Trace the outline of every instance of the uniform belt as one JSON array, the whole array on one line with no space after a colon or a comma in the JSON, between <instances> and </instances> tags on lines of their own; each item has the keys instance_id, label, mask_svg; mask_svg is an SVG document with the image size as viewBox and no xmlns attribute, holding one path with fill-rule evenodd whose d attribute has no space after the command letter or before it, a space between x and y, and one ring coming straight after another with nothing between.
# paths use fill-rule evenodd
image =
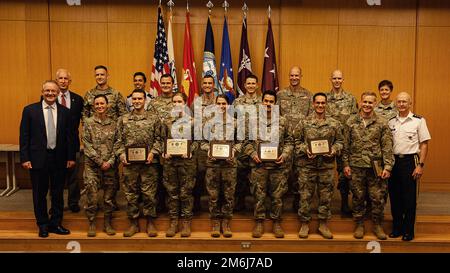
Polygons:
<instances>
[{"instance_id":1,"label":"uniform belt","mask_svg":"<svg viewBox=\"0 0 450 273\"><path fill-rule=\"evenodd\" d=\"M395 154L395 158L401 158L399 159L407 158L411 158L415 156L416 155L418 154Z\"/></svg>"}]
</instances>

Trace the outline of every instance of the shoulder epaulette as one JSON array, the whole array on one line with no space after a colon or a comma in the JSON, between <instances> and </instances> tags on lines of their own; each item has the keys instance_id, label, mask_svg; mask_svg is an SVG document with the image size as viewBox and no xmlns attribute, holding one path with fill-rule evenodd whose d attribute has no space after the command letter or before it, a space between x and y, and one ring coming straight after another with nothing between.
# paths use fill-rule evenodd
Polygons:
<instances>
[{"instance_id":1,"label":"shoulder epaulette","mask_svg":"<svg viewBox=\"0 0 450 273\"><path fill-rule=\"evenodd\" d=\"M422 116L415 114L413 114L413 117L420 119L422 118Z\"/></svg>"}]
</instances>

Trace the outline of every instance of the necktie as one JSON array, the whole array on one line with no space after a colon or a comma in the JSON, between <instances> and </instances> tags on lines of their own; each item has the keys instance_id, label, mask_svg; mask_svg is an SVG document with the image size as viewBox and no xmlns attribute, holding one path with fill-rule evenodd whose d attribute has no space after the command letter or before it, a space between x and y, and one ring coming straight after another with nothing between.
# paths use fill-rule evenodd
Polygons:
<instances>
[{"instance_id":1,"label":"necktie","mask_svg":"<svg viewBox=\"0 0 450 273\"><path fill-rule=\"evenodd\" d=\"M48 106L47 107L48 114L47 127L47 148L52 149L54 149L56 146L56 130L52 111L52 107Z\"/></svg>"},{"instance_id":2,"label":"necktie","mask_svg":"<svg viewBox=\"0 0 450 273\"><path fill-rule=\"evenodd\" d=\"M67 107L65 98L65 94L62 94L61 97L61 105L64 105L62 106Z\"/></svg>"}]
</instances>

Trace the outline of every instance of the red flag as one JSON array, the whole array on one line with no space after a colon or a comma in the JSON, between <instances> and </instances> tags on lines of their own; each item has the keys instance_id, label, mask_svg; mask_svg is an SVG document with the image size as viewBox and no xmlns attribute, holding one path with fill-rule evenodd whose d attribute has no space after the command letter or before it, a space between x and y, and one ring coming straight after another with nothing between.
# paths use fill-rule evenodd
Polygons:
<instances>
[{"instance_id":1,"label":"red flag","mask_svg":"<svg viewBox=\"0 0 450 273\"><path fill-rule=\"evenodd\" d=\"M278 92L279 87L278 82L278 76L276 63L276 59L274 41L271 23L270 16L268 19L268 29L266 39L263 73L262 88L262 92L269 90L272 90Z\"/></svg>"},{"instance_id":2,"label":"red flag","mask_svg":"<svg viewBox=\"0 0 450 273\"><path fill-rule=\"evenodd\" d=\"M195 97L199 95L199 90L197 81L195 63L194 58L194 54L191 41L189 14L189 10L186 13L185 31L184 40L183 63L183 73L181 83L181 92L184 92L188 97L188 106L190 106Z\"/></svg>"}]
</instances>

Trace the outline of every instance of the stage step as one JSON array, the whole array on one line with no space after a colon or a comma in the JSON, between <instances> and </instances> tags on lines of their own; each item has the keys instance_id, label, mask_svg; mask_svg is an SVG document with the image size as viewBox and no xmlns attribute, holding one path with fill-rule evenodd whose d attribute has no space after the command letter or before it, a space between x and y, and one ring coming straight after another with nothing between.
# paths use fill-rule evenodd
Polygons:
<instances>
[{"instance_id":1,"label":"stage step","mask_svg":"<svg viewBox=\"0 0 450 273\"><path fill-rule=\"evenodd\" d=\"M46 252L69 252L73 249L72 245L79 245L80 252L208 252L339 252L353 252L368 253L374 250L371 245L379 245L379 252L450 252L450 236L434 235L423 235L410 242L404 242L399 239L389 239L385 241L377 241L373 235L367 234L364 239L356 240L348 233L344 234L336 233L333 240L327 240L316 234L310 234L309 239L299 239L296 234L288 234L282 239L275 239L272 234L267 233L260 239L252 238L248 232L234 232L232 238L211 238L208 232L193 232L190 238L181 238L179 234L172 238L166 238L164 233L160 232L156 238L150 238L144 233L139 233L130 238L124 238L123 233L119 233L114 236L109 236L103 233L98 233L96 238L87 238L85 232L77 231L65 236L52 234L47 238L43 239L38 237L36 232L17 231L11 230L7 231L3 230L0 233L0 251L31 252L35 251Z\"/></svg>"}]
</instances>

